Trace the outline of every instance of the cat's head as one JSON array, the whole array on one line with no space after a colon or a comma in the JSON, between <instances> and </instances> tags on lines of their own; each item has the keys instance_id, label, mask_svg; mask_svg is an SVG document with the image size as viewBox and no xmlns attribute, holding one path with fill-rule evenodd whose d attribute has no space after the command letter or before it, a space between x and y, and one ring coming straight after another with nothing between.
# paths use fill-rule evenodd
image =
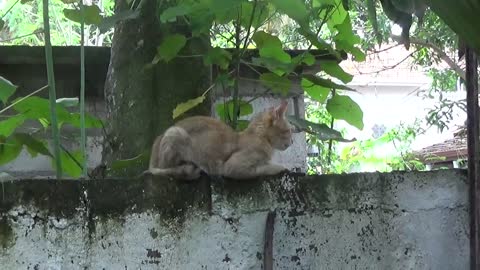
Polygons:
<instances>
[{"instance_id":1,"label":"cat's head","mask_svg":"<svg viewBox=\"0 0 480 270\"><path fill-rule=\"evenodd\" d=\"M273 148L277 149L282 151L287 149L293 143L292 132L292 127L289 123L285 116L287 109L288 105L288 101L283 100L279 106L272 107L265 112L259 117L253 120L251 124L255 129L257 134L265 138L269 141Z\"/></svg>"}]
</instances>

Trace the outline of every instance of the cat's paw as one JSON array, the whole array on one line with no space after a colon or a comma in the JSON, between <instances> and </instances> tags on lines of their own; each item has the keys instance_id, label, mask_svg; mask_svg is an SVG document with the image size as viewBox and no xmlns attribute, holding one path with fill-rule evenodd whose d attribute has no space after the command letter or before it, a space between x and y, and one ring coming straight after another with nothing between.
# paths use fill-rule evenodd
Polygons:
<instances>
[{"instance_id":1,"label":"cat's paw","mask_svg":"<svg viewBox=\"0 0 480 270\"><path fill-rule=\"evenodd\" d=\"M182 177L186 180L195 180L201 177L202 170L196 166L191 164L186 164L188 165L183 165L184 177Z\"/></svg>"},{"instance_id":2,"label":"cat's paw","mask_svg":"<svg viewBox=\"0 0 480 270\"><path fill-rule=\"evenodd\" d=\"M268 165L261 167L257 168L257 172L261 175L269 175L274 176L284 174L289 172L290 171L286 168L280 165L274 164L268 164Z\"/></svg>"}]
</instances>

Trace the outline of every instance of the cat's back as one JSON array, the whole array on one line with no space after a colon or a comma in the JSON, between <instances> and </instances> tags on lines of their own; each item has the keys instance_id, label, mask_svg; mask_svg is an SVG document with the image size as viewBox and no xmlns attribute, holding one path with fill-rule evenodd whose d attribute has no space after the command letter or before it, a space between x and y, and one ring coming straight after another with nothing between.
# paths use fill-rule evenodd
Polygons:
<instances>
[{"instance_id":1,"label":"cat's back","mask_svg":"<svg viewBox=\"0 0 480 270\"><path fill-rule=\"evenodd\" d=\"M234 133L234 130L229 126L217 119L211 117L205 116L193 116L184 119L176 123L175 126L183 128L188 133L192 135L197 133L210 132L214 132L230 134Z\"/></svg>"}]
</instances>

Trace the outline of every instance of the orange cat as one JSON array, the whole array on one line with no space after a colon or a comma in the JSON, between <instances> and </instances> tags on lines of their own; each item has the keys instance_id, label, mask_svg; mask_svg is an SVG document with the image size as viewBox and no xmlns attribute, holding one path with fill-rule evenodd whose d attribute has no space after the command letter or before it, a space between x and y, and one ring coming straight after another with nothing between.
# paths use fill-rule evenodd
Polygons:
<instances>
[{"instance_id":1,"label":"orange cat","mask_svg":"<svg viewBox=\"0 0 480 270\"><path fill-rule=\"evenodd\" d=\"M272 107L268 111L261 113L252 119L248 127L243 132L236 132L229 126L217 119L201 116L190 117L180 121L170 128L162 135L156 138L152 148L149 169L146 173L170 176L175 178L192 179L198 178L202 170L209 175L219 175L239 179L251 178L264 175L275 175L288 170L282 166L270 163L274 149L283 151L292 144L292 129L285 117L288 101L283 101L278 107Z\"/></svg>"}]
</instances>

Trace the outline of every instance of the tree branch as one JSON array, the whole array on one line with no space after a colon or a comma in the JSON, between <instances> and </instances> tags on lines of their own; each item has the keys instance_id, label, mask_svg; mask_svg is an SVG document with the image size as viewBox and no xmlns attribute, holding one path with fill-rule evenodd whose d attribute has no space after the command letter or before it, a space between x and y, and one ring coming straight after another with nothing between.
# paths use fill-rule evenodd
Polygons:
<instances>
[{"instance_id":1,"label":"tree branch","mask_svg":"<svg viewBox=\"0 0 480 270\"><path fill-rule=\"evenodd\" d=\"M413 44L419 45L433 50L438 56L441 59L452 69L456 72L458 76L465 80L466 79L466 75L464 70L451 58L439 47L436 45L426 40L416 39L418 38L412 37L410 39L410 43ZM401 40L400 36L392 35L391 34L391 38L395 41L399 42Z\"/></svg>"},{"instance_id":2,"label":"tree branch","mask_svg":"<svg viewBox=\"0 0 480 270\"><path fill-rule=\"evenodd\" d=\"M374 74L382 72L388 70L393 69L400 65L401 64L409 58L416 52L419 50L415 50L415 51L409 54L401 60L395 64L393 65L388 66L384 66L382 69L369 72L361 72L357 67L357 71L358 71L360 75L370 74Z\"/></svg>"}]
</instances>

